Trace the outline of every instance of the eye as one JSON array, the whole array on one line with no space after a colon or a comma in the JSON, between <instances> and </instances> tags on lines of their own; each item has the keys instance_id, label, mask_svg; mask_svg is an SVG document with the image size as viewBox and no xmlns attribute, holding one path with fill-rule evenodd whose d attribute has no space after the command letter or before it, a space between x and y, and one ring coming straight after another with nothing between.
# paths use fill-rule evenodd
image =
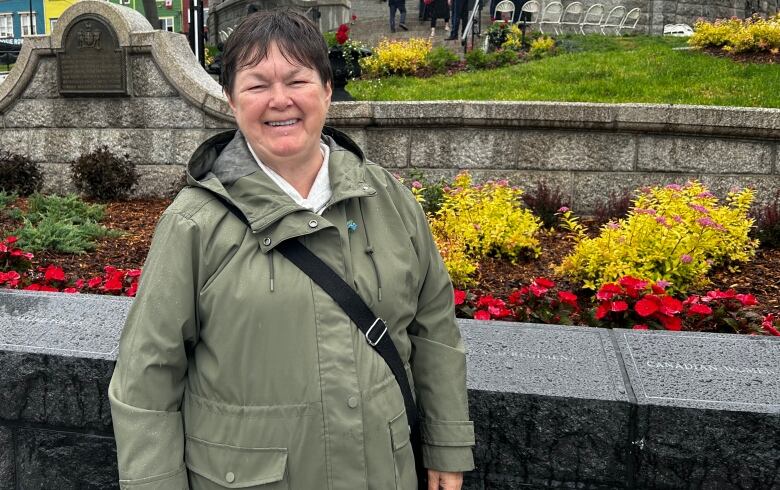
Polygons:
<instances>
[{"instance_id":1,"label":"eye","mask_svg":"<svg viewBox=\"0 0 780 490\"><path fill-rule=\"evenodd\" d=\"M295 80L291 82L291 85L298 86L303 85L307 83L307 81L303 80Z\"/></svg>"}]
</instances>

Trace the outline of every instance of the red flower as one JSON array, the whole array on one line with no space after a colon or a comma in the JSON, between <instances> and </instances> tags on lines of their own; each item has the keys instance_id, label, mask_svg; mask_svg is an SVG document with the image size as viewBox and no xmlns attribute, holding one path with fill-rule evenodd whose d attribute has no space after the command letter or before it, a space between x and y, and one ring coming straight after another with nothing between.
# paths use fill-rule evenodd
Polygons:
<instances>
[{"instance_id":1,"label":"red flower","mask_svg":"<svg viewBox=\"0 0 780 490\"><path fill-rule=\"evenodd\" d=\"M117 275L113 275L112 277L105 282L102 289L109 292L121 292L123 288L122 282Z\"/></svg>"},{"instance_id":2,"label":"red flower","mask_svg":"<svg viewBox=\"0 0 780 490\"><path fill-rule=\"evenodd\" d=\"M82 289L83 288L85 283L84 279L79 278L75 283L75 288L80 289Z\"/></svg>"},{"instance_id":3,"label":"red flower","mask_svg":"<svg viewBox=\"0 0 780 490\"><path fill-rule=\"evenodd\" d=\"M774 327L774 322L775 318L773 314L768 314L763 320L762 324L762 328L763 328L773 336L780 336L780 331Z\"/></svg>"},{"instance_id":4,"label":"red flower","mask_svg":"<svg viewBox=\"0 0 780 490\"><path fill-rule=\"evenodd\" d=\"M5 243L0 243L0 253L5 253L9 250L8 249Z\"/></svg>"},{"instance_id":5,"label":"red flower","mask_svg":"<svg viewBox=\"0 0 780 490\"><path fill-rule=\"evenodd\" d=\"M55 281L65 281L65 275L63 269L54 265L49 265L46 269L44 274L44 278L46 282Z\"/></svg>"},{"instance_id":6,"label":"red flower","mask_svg":"<svg viewBox=\"0 0 780 490\"><path fill-rule=\"evenodd\" d=\"M736 292L732 289L730 289L725 292L723 292L718 289L707 292L707 297L713 299L728 299L735 298Z\"/></svg>"},{"instance_id":7,"label":"red flower","mask_svg":"<svg viewBox=\"0 0 780 490\"><path fill-rule=\"evenodd\" d=\"M601 320L608 314L611 309L612 302L606 301L599 305L596 311L595 316L597 320Z\"/></svg>"},{"instance_id":8,"label":"red flower","mask_svg":"<svg viewBox=\"0 0 780 490\"><path fill-rule=\"evenodd\" d=\"M102 282L102 278L98 276L97 276L90 279L87 284L89 288L95 288L99 286Z\"/></svg>"},{"instance_id":9,"label":"red flower","mask_svg":"<svg viewBox=\"0 0 780 490\"><path fill-rule=\"evenodd\" d=\"M682 323L680 319L676 317L662 315L659 316L659 320L667 330L678 331L682 330Z\"/></svg>"},{"instance_id":10,"label":"red flower","mask_svg":"<svg viewBox=\"0 0 780 490\"><path fill-rule=\"evenodd\" d=\"M11 236L7 236L5 240L4 239L5 243L9 244L9 245L14 243L17 242L18 238L16 236L10 235Z\"/></svg>"},{"instance_id":11,"label":"red flower","mask_svg":"<svg viewBox=\"0 0 780 490\"><path fill-rule=\"evenodd\" d=\"M615 312L619 312L626 311L628 308L628 304L624 301L614 301L616 302L612 302L611 309L611 311Z\"/></svg>"},{"instance_id":12,"label":"red flower","mask_svg":"<svg viewBox=\"0 0 780 490\"><path fill-rule=\"evenodd\" d=\"M136 294L138 288L138 284L139 283L135 282L130 285L125 294L129 297L134 297Z\"/></svg>"},{"instance_id":13,"label":"red flower","mask_svg":"<svg viewBox=\"0 0 780 490\"><path fill-rule=\"evenodd\" d=\"M662 314L669 315L673 315L682 311L682 303L678 300L672 297L668 296L663 296L661 299L661 303L660 310Z\"/></svg>"},{"instance_id":14,"label":"red flower","mask_svg":"<svg viewBox=\"0 0 780 490\"><path fill-rule=\"evenodd\" d=\"M509 295L508 299L509 303L515 305L519 305L523 303L522 299L523 291L524 290L515 290Z\"/></svg>"},{"instance_id":15,"label":"red flower","mask_svg":"<svg viewBox=\"0 0 780 490\"><path fill-rule=\"evenodd\" d=\"M495 304L496 300L492 295L485 295L480 297L479 297L476 303L476 307L478 308L491 306Z\"/></svg>"},{"instance_id":16,"label":"red flower","mask_svg":"<svg viewBox=\"0 0 780 490\"><path fill-rule=\"evenodd\" d=\"M624 276L618 281L620 285L628 289L643 289L647 284L647 282L638 279L631 276Z\"/></svg>"},{"instance_id":17,"label":"red flower","mask_svg":"<svg viewBox=\"0 0 780 490\"><path fill-rule=\"evenodd\" d=\"M41 290L41 285L36 283L32 284L30 284L30 285L24 288L24 290L29 291L37 291Z\"/></svg>"},{"instance_id":18,"label":"red flower","mask_svg":"<svg viewBox=\"0 0 780 490\"><path fill-rule=\"evenodd\" d=\"M460 305L464 303L466 298L466 293L467 292L456 289L454 291L454 299L455 305Z\"/></svg>"},{"instance_id":19,"label":"red flower","mask_svg":"<svg viewBox=\"0 0 780 490\"><path fill-rule=\"evenodd\" d=\"M648 325L644 324L635 324L632 328L632 329L637 330L649 330L649 329Z\"/></svg>"},{"instance_id":20,"label":"red flower","mask_svg":"<svg viewBox=\"0 0 780 490\"><path fill-rule=\"evenodd\" d=\"M68 288L66 288L61 292L66 293L78 293L78 291L76 288L70 287Z\"/></svg>"},{"instance_id":21,"label":"red flower","mask_svg":"<svg viewBox=\"0 0 780 490\"><path fill-rule=\"evenodd\" d=\"M600 300L608 300L612 298L614 294L618 294L622 293L622 289L616 284L612 283L607 283L602 285L595 297Z\"/></svg>"},{"instance_id":22,"label":"red flower","mask_svg":"<svg viewBox=\"0 0 780 490\"><path fill-rule=\"evenodd\" d=\"M567 304L576 308L578 305L578 300L577 296L573 293L568 291L558 291L558 298L562 303Z\"/></svg>"},{"instance_id":23,"label":"red flower","mask_svg":"<svg viewBox=\"0 0 780 490\"><path fill-rule=\"evenodd\" d=\"M660 301L657 297L653 296L645 296L636 303L634 307L635 311L642 317L647 317L653 314L659 310L660 305Z\"/></svg>"},{"instance_id":24,"label":"red flower","mask_svg":"<svg viewBox=\"0 0 780 490\"><path fill-rule=\"evenodd\" d=\"M532 283L529 288L532 294L538 298L543 296L550 290L547 288L538 286L537 284L533 283Z\"/></svg>"},{"instance_id":25,"label":"red flower","mask_svg":"<svg viewBox=\"0 0 780 490\"><path fill-rule=\"evenodd\" d=\"M105 274L108 275L115 273L117 270L117 268L112 266L105 266L104 269Z\"/></svg>"},{"instance_id":26,"label":"red flower","mask_svg":"<svg viewBox=\"0 0 780 490\"><path fill-rule=\"evenodd\" d=\"M688 311L690 315L691 314L700 315L704 316L707 315L712 314L712 310L708 305L700 304L693 304Z\"/></svg>"},{"instance_id":27,"label":"red flower","mask_svg":"<svg viewBox=\"0 0 780 490\"><path fill-rule=\"evenodd\" d=\"M335 38L338 44L343 45L348 39L348 33L345 31L338 31L335 36Z\"/></svg>"},{"instance_id":28,"label":"red flower","mask_svg":"<svg viewBox=\"0 0 780 490\"><path fill-rule=\"evenodd\" d=\"M141 269L130 269L126 271L126 276L132 278L136 277L140 277L142 272Z\"/></svg>"},{"instance_id":29,"label":"red flower","mask_svg":"<svg viewBox=\"0 0 780 490\"><path fill-rule=\"evenodd\" d=\"M354 13L351 17L351 19L353 22L357 20L357 17Z\"/></svg>"},{"instance_id":30,"label":"red flower","mask_svg":"<svg viewBox=\"0 0 780 490\"><path fill-rule=\"evenodd\" d=\"M503 318L512 314L511 310L498 306L489 306L488 309L489 314L494 318Z\"/></svg>"},{"instance_id":31,"label":"red flower","mask_svg":"<svg viewBox=\"0 0 780 490\"><path fill-rule=\"evenodd\" d=\"M734 297L739 300L742 306L753 306L759 304L755 297L751 294L738 294Z\"/></svg>"},{"instance_id":32,"label":"red flower","mask_svg":"<svg viewBox=\"0 0 780 490\"><path fill-rule=\"evenodd\" d=\"M533 280L533 283L543 288L552 288L556 285L555 284L554 282L546 278L542 277L538 277Z\"/></svg>"},{"instance_id":33,"label":"red flower","mask_svg":"<svg viewBox=\"0 0 780 490\"><path fill-rule=\"evenodd\" d=\"M474 319L477 320L490 320L491 318L490 314L488 311L482 310L477 310L474 314Z\"/></svg>"}]
</instances>

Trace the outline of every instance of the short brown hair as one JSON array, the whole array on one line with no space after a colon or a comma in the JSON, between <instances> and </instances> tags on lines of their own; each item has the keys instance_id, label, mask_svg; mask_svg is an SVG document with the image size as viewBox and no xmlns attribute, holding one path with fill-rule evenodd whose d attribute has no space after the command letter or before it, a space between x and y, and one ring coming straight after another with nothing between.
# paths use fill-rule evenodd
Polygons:
<instances>
[{"instance_id":1,"label":"short brown hair","mask_svg":"<svg viewBox=\"0 0 780 490\"><path fill-rule=\"evenodd\" d=\"M271 44L275 42L280 52L288 61L314 70L318 73L323 84L333 85L333 77L328 55L328 48L323 36L311 21L296 11L289 9L275 9L251 14L244 19L225 42L222 59L221 83L226 95L231 96L236 74L241 70L255 65L265 59Z\"/></svg>"}]
</instances>

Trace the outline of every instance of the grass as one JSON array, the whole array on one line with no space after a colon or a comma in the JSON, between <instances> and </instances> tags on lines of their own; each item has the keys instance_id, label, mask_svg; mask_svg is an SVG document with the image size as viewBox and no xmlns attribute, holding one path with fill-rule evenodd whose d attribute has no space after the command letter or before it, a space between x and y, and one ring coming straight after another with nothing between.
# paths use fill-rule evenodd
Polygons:
<instances>
[{"instance_id":1,"label":"grass","mask_svg":"<svg viewBox=\"0 0 780 490\"><path fill-rule=\"evenodd\" d=\"M657 103L780 108L780 65L742 63L696 51L672 49L687 46L684 38L649 36L613 37L592 36L564 36L558 41L563 54L499 69L459 73L451 76L437 76L425 79L409 77L390 77L379 80L358 80L350 82L348 89L357 100L457 100L552 101L622 103Z\"/></svg>"}]
</instances>

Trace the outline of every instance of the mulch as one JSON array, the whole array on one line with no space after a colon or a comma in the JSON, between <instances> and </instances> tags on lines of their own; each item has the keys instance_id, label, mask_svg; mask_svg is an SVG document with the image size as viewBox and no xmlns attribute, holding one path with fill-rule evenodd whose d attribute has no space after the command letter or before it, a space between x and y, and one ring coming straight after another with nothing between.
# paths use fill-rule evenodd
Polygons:
<instances>
[{"instance_id":1,"label":"mulch","mask_svg":"<svg viewBox=\"0 0 780 490\"><path fill-rule=\"evenodd\" d=\"M69 277L87 278L102 275L104 267L108 265L123 269L140 268L147 254L156 223L160 215L171 202L167 199L114 202L107 205L105 226L126 232L120 237L99 240L94 252L82 254L37 253L33 265L55 264L61 266ZM536 259L512 264L506 261L486 258L480 265L477 276L481 291L505 298L513 289L530 283L534 278L542 276L555 280L560 288L575 291L576 287L564 279L555 277L552 269L573 249L573 242L560 232L547 232L540 237L542 255ZM756 296L760 304L757 311L763 313L780 313L780 249L759 249L753 261L741 266L739 271L719 270L712 275L711 289L734 289L739 293L750 293ZM0 235L6 236L15 225L3 214L0 218Z\"/></svg>"}]
</instances>

